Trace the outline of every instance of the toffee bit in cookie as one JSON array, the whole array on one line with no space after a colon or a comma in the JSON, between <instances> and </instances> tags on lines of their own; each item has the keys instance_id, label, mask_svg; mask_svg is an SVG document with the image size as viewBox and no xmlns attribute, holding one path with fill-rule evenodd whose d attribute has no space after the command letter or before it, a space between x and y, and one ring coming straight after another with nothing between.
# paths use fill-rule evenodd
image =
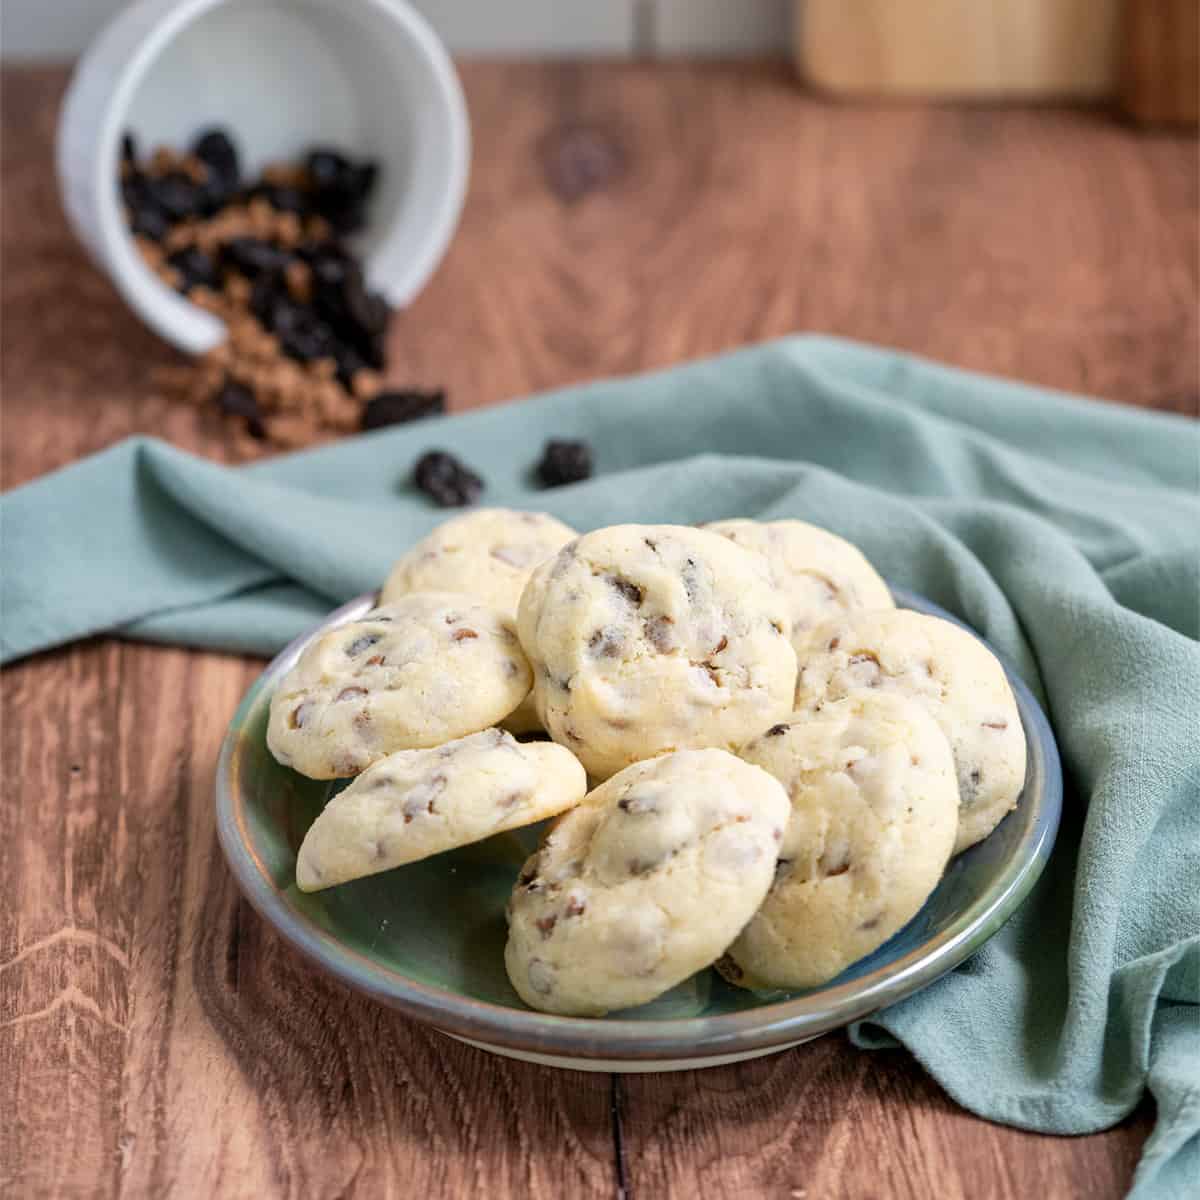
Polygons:
<instances>
[{"instance_id":1,"label":"toffee bit in cookie","mask_svg":"<svg viewBox=\"0 0 1200 1200\"><path fill-rule=\"evenodd\" d=\"M409 391L381 391L368 400L363 410L361 427L365 431L444 414L446 410L444 391L423 392L413 390Z\"/></svg>"},{"instance_id":2,"label":"toffee bit in cookie","mask_svg":"<svg viewBox=\"0 0 1200 1200\"><path fill-rule=\"evenodd\" d=\"M418 489L424 492L440 507L460 507L473 503L483 491L484 485L482 479L449 453L437 449L426 453L416 463L413 473L413 480Z\"/></svg>"},{"instance_id":3,"label":"toffee bit in cookie","mask_svg":"<svg viewBox=\"0 0 1200 1200\"><path fill-rule=\"evenodd\" d=\"M581 481L590 477L593 472L592 454L587 444L581 441L559 440L548 440L545 446L542 458L536 468L537 476L544 486L553 487Z\"/></svg>"}]
</instances>

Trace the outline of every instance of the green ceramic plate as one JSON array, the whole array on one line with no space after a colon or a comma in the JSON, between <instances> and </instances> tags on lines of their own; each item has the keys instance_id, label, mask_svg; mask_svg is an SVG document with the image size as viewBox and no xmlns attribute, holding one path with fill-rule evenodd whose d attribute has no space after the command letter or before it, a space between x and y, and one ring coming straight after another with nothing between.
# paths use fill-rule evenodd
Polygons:
<instances>
[{"instance_id":1,"label":"green ceramic plate","mask_svg":"<svg viewBox=\"0 0 1200 1200\"><path fill-rule=\"evenodd\" d=\"M520 866L537 841L541 827L504 834L474 846L315 894L301 894L294 884L294 860L304 832L339 785L309 780L276 763L264 744L271 690L316 633L363 615L375 601L367 595L336 610L319 628L285 648L252 687L233 718L221 751L216 787L218 836L235 877L251 903L293 946L345 983L445 1032L496 1052L577 1069L652 1071L712 1065L777 1051L867 1015L910 994L959 964L995 933L1023 900L1046 864L1058 827L1061 805L1061 770L1054 738L1044 715L1024 683L1009 671L1030 749L1022 801L987 840L955 859L920 914L885 945L825 987L798 993L752 993L729 986L712 971L702 972L649 1005L596 1020L542 1015L523 1006L504 971L505 903ZM954 619L918 596L894 591L899 605Z\"/></svg>"}]
</instances>

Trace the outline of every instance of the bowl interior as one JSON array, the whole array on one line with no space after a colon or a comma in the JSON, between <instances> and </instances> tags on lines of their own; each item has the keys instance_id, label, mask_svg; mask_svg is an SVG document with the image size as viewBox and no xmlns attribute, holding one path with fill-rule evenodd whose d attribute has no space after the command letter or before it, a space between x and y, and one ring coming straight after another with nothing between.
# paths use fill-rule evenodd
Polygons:
<instances>
[{"instance_id":1,"label":"bowl interior","mask_svg":"<svg viewBox=\"0 0 1200 1200\"><path fill-rule=\"evenodd\" d=\"M410 301L441 258L458 218L465 190L468 144L465 107L456 75L442 47L423 20L406 5L389 0L195 0L190 18L148 44L111 116L112 150L108 158L114 191L120 132L131 129L145 152L156 145L186 146L201 127L228 126L242 153L243 172L251 176L269 162L296 158L316 143L334 146L353 156L378 160L382 168L370 208L368 227L358 239L370 282L396 306ZM211 320L174 296L175 305ZM134 253L137 268L153 279Z\"/></svg>"},{"instance_id":2,"label":"bowl interior","mask_svg":"<svg viewBox=\"0 0 1200 1200\"><path fill-rule=\"evenodd\" d=\"M398 869L314 894L299 893L294 881L295 857L306 830L326 802L343 784L311 781L277 764L266 748L265 735L272 679L269 672L247 697L235 721L229 769L236 841L231 860L242 881L247 863L237 861L244 848L291 920L318 931L355 961L335 965L337 973L389 1000L387 980L409 981L451 996L530 1014L509 984L504 968L505 904L521 864L537 843L541 828L531 827ZM1058 765L1049 727L1023 684L1014 679L1030 749L1025 790L1020 804L986 840L953 860L936 890L913 921L873 954L850 967L838 980L806 993L751 992L728 985L712 971L704 971L648 1005L618 1015L630 1021L713 1018L767 1009L772 1016L808 996L811 1012L824 1011L825 1000L846 1002L862 987L884 995L890 973L910 975L923 956L942 955L931 978L954 965L1000 925L1034 879L1049 852L1058 819ZM369 600L343 610L343 621L367 611ZM932 606L909 596L905 605L934 611ZM836 1024L837 1007L831 1003L825 1027ZM844 1016L843 1021L879 1005L872 1003Z\"/></svg>"}]
</instances>

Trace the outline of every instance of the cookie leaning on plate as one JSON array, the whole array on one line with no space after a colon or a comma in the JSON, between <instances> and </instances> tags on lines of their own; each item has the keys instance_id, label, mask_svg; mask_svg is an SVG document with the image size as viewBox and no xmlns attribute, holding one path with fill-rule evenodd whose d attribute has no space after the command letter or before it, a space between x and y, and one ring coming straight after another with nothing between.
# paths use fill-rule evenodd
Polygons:
<instances>
[{"instance_id":1,"label":"cookie leaning on plate","mask_svg":"<svg viewBox=\"0 0 1200 1200\"><path fill-rule=\"evenodd\" d=\"M950 748L938 725L919 704L895 693L862 692L824 706L818 714L798 714L742 748L742 757L772 774L788 791L791 807L773 883L759 911L741 933L718 968L732 982L751 988L806 988L823 984L881 945L917 913L942 876L956 838L959 798Z\"/></svg>"},{"instance_id":2,"label":"cookie leaning on plate","mask_svg":"<svg viewBox=\"0 0 1200 1200\"><path fill-rule=\"evenodd\" d=\"M635 762L679 748L734 747L790 712L796 669L795 655L786 634L787 606L770 581L765 561L714 533L687 527L627 525L596 530L571 542L535 570L520 600L517 631L535 672L534 701L545 728L578 756L593 777L602 779Z\"/></svg>"},{"instance_id":3,"label":"cookie leaning on plate","mask_svg":"<svg viewBox=\"0 0 1200 1200\"><path fill-rule=\"evenodd\" d=\"M760 553L767 561L776 586L785 598L790 612L790 634L794 647L799 647L810 628L852 609L895 607L888 587L858 548L829 531L795 519L762 522L738 519L715 522L702 527L720 534L745 549Z\"/></svg>"},{"instance_id":4,"label":"cookie leaning on plate","mask_svg":"<svg viewBox=\"0 0 1200 1200\"><path fill-rule=\"evenodd\" d=\"M757 909L770 884L789 806L783 787L767 773L720 750L681 751L628 767L596 789L558 821L523 869L510 900L506 968L516 991L529 1006L549 1012L593 1016L647 1002L717 959Z\"/></svg>"},{"instance_id":5,"label":"cookie leaning on plate","mask_svg":"<svg viewBox=\"0 0 1200 1200\"><path fill-rule=\"evenodd\" d=\"M301 891L314 891L406 864L559 814L581 800L587 790L584 768L565 748L549 742L522 744L500 729L489 729L433 748L398 752L380 760L330 801L307 832L297 857L296 878Z\"/></svg>"},{"instance_id":6,"label":"cookie leaning on plate","mask_svg":"<svg viewBox=\"0 0 1200 1200\"><path fill-rule=\"evenodd\" d=\"M855 612L814 629L801 645L796 710L818 711L824 704L860 689L895 691L919 701L939 724L954 753L961 802L955 854L984 839L1018 802L1026 771L1026 743L1016 703L1001 664L980 641L950 622L909 610Z\"/></svg>"},{"instance_id":7,"label":"cookie leaning on plate","mask_svg":"<svg viewBox=\"0 0 1200 1200\"><path fill-rule=\"evenodd\" d=\"M495 724L522 702L531 686L531 672L509 621L494 609L462 594L417 592L326 633L311 642L272 696L267 741L276 760L312 778L327 779L356 775L377 760L398 750L433 746Z\"/></svg>"}]
</instances>

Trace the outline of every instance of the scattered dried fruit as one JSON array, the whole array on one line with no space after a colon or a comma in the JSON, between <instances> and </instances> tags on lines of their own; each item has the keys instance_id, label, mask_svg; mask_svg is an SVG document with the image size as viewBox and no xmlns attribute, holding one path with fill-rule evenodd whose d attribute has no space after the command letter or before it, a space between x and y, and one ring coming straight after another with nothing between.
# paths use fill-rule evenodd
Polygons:
<instances>
[{"instance_id":1,"label":"scattered dried fruit","mask_svg":"<svg viewBox=\"0 0 1200 1200\"><path fill-rule=\"evenodd\" d=\"M416 486L442 507L458 507L473 503L483 491L484 484L481 478L447 452L434 450L423 455L415 465L413 476Z\"/></svg>"},{"instance_id":2,"label":"scattered dried fruit","mask_svg":"<svg viewBox=\"0 0 1200 1200\"><path fill-rule=\"evenodd\" d=\"M590 477L593 470L592 455L589 447L583 441L553 440L546 442L542 458L537 467L537 475L544 486L552 487L580 481Z\"/></svg>"},{"instance_id":3,"label":"scattered dried fruit","mask_svg":"<svg viewBox=\"0 0 1200 1200\"><path fill-rule=\"evenodd\" d=\"M424 392L413 390L409 391L381 391L368 400L363 410L362 427L364 431L443 414L446 410L444 391Z\"/></svg>"}]
</instances>

